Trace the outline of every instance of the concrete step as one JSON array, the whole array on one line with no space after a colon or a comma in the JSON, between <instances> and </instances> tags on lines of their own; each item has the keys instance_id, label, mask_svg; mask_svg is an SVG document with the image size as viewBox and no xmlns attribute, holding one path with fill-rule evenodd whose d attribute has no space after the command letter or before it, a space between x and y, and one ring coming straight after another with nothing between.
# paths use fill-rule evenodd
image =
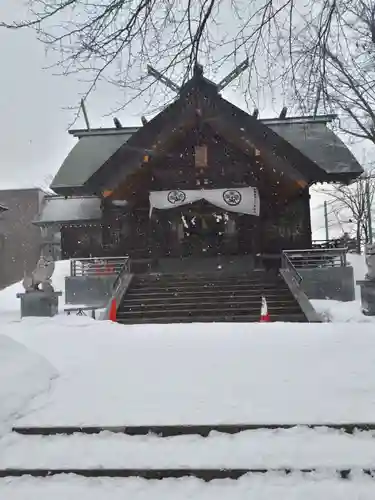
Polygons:
<instances>
[{"instance_id":1,"label":"concrete step","mask_svg":"<svg viewBox=\"0 0 375 500\"><path fill-rule=\"evenodd\" d=\"M218 277L197 278L191 277L177 278L161 276L149 279L147 278L134 277L132 282L139 286L148 286L156 284L160 285L171 284L182 285L190 284L194 285L215 284L265 284L263 283L275 285L283 284L283 280L277 277L265 279L260 278L254 278L245 276L227 277L218 278Z\"/></svg>"},{"instance_id":2,"label":"concrete step","mask_svg":"<svg viewBox=\"0 0 375 500\"><path fill-rule=\"evenodd\" d=\"M225 323L227 322L238 323L259 322L260 318L260 314L237 315L233 314L224 316L216 314L215 316L194 315L194 316L179 315L168 317L155 317L146 315L136 318L134 317L118 318L118 322L122 324L157 324L202 323ZM296 314L287 314L271 316L271 322L281 321L282 322L306 322L306 317L301 313Z\"/></svg>"},{"instance_id":3,"label":"concrete step","mask_svg":"<svg viewBox=\"0 0 375 500\"><path fill-rule=\"evenodd\" d=\"M121 305L116 313L118 318L131 316L132 317L149 315L150 316L156 317L161 315L167 317L181 314L192 316L196 314L207 316L211 315L216 317L219 312L222 315L233 314L242 315L255 314L260 313L260 304L253 307L247 307L243 305L235 308L233 307L214 304L212 307L203 306L191 308L180 303L177 307L171 308L167 305L162 306L161 308L131 309L124 309ZM297 306L287 309L282 306L274 306L268 309L275 314L284 313L290 310L297 312L301 311Z\"/></svg>"},{"instance_id":4,"label":"concrete step","mask_svg":"<svg viewBox=\"0 0 375 500\"><path fill-rule=\"evenodd\" d=\"M281 282L269 282L242 280L202 281L180 281L164 280L160 281L156 280L150 281L140 282L133 278L131 286L141 289L160 287L161 288L183 288L194 287L217 288L237 286L248 286L246 287L263 286L272 287L285 286L285 283Z\"/></svg>"},{"instance_id":5,"label":"concrete step","mask_svg":"<svg viewBox=\"0 0 375 500\"><path fill-rule=\"evenodd\" d=\"M161 281L176 281L180 282L187 281L201 282L214 281L232 281L243 280L261 282L273 282L282 280L281 275L274 273L259 273L255 274L241 273L234 275L211 273L204 275L198 275L194 274L188 275L177 275L154 274L141 275L137 274L135 277L136 280L144 282Z\"/></svg>"},{"instance_id":6,"label":"concrete step","mask_svg":"<svg viewBox=\"0 0 375 500\"><path fill-rule=\"evenodd\" d=\"M203 272L189 273L191 272L161 273L156 272L140 274L136 275L140 279L153 279L157 278L176 279L184 279L188 278L195 279L204 279L211 278L209 279L222 278L233 278L244 277L265 279L268 278L274 279L278 274L278 272L269 272L262 270L247 271L245 267L244 270L239 273L239 272L222 271L218 270L213 272Z\"/></svg>"},{"instance_id":7,"label":"concrete step","mask_svg":"<svg viewBox=\"0 0 375 500\"><path fill-rule=\"evenodd\" d=\"M198 311L212 311L221 312L234 311L240 315L243 311L260 311L261 302L260 300L256 302L226 303L206 302L201 304L179 303L175 304L160 302L161 303L130 305L125 302L119 307L117 315L119 317L125 314L151 314L155 312L159 312L167 316L177 311L188 311L192 314L198 313ZM301 312L298 304L292 302L288 305L277 303L268 304L268 309L270 313L283 311L286 312Z\"/></svg>"},{"instance_id":8,"label":"concrete step","mask_svg":"<svg viewBox=\"0 0 375 500\"><path fill-rule=\"evenodd\" d=\"M145 300L151 298L163 299L166 301L173 298L183 298L187 299L196 298L210 298L229 300L240 298L258 299L264 296L268 299L274 298L277 299L283 299L292 297L292 296L289 290L263 289L240 290L234 291L230 289L226 290L187 290L167 290L147 292L134 289L130 289L125 296L126 300L130 299L139 300Z\"/></svg>"},{"instance_id":9,"label":"concrete step","mask_svg":"<svg viewBox=\"0 0 375 500\"><path fill-rule=\"evenodd\" d=\"M286 286L281 284L276 286L273 284L249 284L245 283L241 284L209 284L203 285L189 284L173 285L167 284L163 286L157 284L140 286L132 282L129 289L129 292L135 291L141 293L166 292L164 291L177 292L181 291L185 292L189 292L207 291L213 293L218 291L223 292L228 291L232 292L239 291L246 291L248 290L255 291L271 290L290 291Z\"/></svg>"},{"instance_id":10,"label":"concrete step","mask_svg":"<svg viewBox=\"0 0 375 500\"><path fill-rule=\"evenodd\" d=\"M167 301L158 295L150 297L143 297L134 298L126 297L122 303L128 307L138 306L147 307L152 307L160 304L164 306L168 305L168 307L175 306L179 304L187 304L193 307L197 305L204 304L206 305L211 303L216 304L220 303L220 307L227 305L251 305L253 304L258 305L261 301L261 295L255 296L230 296L218 297L215 295L200 296L196 297L192 296L187 297L173 296L169 297ZM296 304L292 296L281 297L277 296L272 296L266 300L269 306L270 307L274 305L282 305L287 306Z\"/></svg>"}]
</instances>

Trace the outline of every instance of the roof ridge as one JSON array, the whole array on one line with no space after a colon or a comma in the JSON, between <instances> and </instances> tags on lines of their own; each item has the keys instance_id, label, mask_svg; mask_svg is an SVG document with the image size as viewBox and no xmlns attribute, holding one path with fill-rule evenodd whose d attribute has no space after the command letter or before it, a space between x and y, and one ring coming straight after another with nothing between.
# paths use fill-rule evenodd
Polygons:
<instances>
[{"instance_id":1,"label":"roof ridge","mask_svg":"<svg viewBox=\"0 0 375 500\"><path fill-rule=\"evenodd\" d=\"M338 117L334 114L326 114L324 115L305 115L293 116L282 118L277 117L259 118L259 121L267 125L271 123L274 124L307 123L329 123ZM86 129L75 129L69 130L69 134L78 137L101 135L119 135L133 133L137 132L143 125L137 126L123 126L122 128L110 127L102 127ZM246 110L241 110L243 111L248 114Z\"/></svg>"}]
</instances>

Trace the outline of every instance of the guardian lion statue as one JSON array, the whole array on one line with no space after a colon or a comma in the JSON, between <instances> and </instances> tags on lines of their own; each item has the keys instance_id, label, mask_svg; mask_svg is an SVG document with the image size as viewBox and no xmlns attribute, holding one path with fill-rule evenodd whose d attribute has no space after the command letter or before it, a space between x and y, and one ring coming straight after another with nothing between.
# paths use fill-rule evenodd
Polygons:
<instances>
[{"instance_id":1,"label":"guardian lion statue","mask_svg":"<svg viewBox=\"0 0 375 500\"><path fill-rule=\"evenodd\" d=\"M51 278L53 274L55 267L54 261L51 257L47 257L41 256L34 271L29 276L25 275L23 282L23 286L26 292L35 291L43 291L47 293L50 293L54 291L53 287L51 283Z\"/></svg>"}]
</instances>

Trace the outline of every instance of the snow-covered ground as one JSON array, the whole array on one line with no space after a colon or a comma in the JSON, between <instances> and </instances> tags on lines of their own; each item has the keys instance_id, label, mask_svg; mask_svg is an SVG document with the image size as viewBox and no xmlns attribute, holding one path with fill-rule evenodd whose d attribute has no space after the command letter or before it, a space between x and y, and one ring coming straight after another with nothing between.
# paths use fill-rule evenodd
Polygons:
<instances>
[{"instance_id":1,"label":"snow-covered ground","mask_svg":"<svg viewBox=\"0 0 375 500\"><path fill-rule=\"evenodd\" d=\"M59 315L54 318L19 318L19 302L15 295L22 287L18 284L0 292L0 323L1 329L0 346L0 398L8 397L10 411L0 412L3 423L28 425L91 424L113 425L251 423L318 423L375 421L375 337L374 320L361 315L359 300L344 304L322 301L333 322L321 324L214 324L125 326L84 317ZM152 436L130 437L105 433L95 436L26 437L7 434L0 440L0 466L38 466L197 467L316 466L325 470L324 475L282 477L275 475L245 477L238 481L222 480L207 484L195 479L148 481L137 479L88 479L72 477L4 479L0 481L0 498L12 500L77 499L84 500L164 498L162 500L189 498L209 500L216 498L275 500L315 500L323 498L346 500L374 499L375 481L361 475L350 481L338 481L326 468L346 466L361 467L375 464L375 440L368 431L350 437L335 431L297 428L287 431L249 431L233 436L214 434L207 439L192 436L160 439ZM58 263L54 277L55 288L63 290L63 277L68 271L68 263ZM364 276L364 258L350 257L355 262L356 280ZM363 276L359 269L363 262Z\"/></svg>"},{"instance_id":2,"label":"snow-covered ground","mask_svg":"<svg viewBox=\"0 0 375 500\"><path fill-rule=\"evenodd\" d=\"M50 392L35 399L30 406L30 412L18 423L27 424L100 424L104 425L135 424L203 424L248 422L263 423L292 423L375 420L375 388L374 379L375 355L375 338L373 324L363 324L360 330L353 330L353 324L293 324L281 323L265 324L143 325L127 326L72 316L63 316L48 320L36 319L3 325L3 333L45 357L60 373Z\"/></svg>"},{"instance_id":3,"label":"snow-covered ground","mask_svg":"<svg viewBox=\"0 0 375 500\"><path fill-rule=\"evenodd\" d=\"M89 479L72 476L58 476L45 479L39 479L25 478L0 481L0 496L6 500L122 500L126 499L137 500L248 500L374 500L375 483L373 479L359 474L354 480L344 481L324 472L312 474L306 477L296 473L286 477L276 473L262 474L250 477L246 476L238 480L218 480L206 483L200 480L191 478L175 479L165 479L161 481L149 481L141 479Z\"/></svg>"}]
</instances>

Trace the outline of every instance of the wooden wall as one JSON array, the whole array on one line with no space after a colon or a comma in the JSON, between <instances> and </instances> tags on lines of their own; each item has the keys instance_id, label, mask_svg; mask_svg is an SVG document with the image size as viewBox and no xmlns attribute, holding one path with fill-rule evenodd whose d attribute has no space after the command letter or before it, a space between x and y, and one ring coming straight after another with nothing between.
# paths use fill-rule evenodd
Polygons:
<instances>
[{"instance_id":1,"label":"wooden wall","mask_svg":"<svg viewBox=\"0 0 375 500\"><path fill-rule=\"evenodd\" d=\"M309 197L308 188L302 189L292 181L281 176L265 165L256 150L251 148L249 155L233 147L212 131L208 126L201 132L194 130L185 136L166 154L150 162L150 190L220 188L250 186L257 187L260 193L261 211L260 218L246 215L234 217L239 231L238 253L277 253L284 248L309 248L311 244ZM196 144L207 144L207 167L198 169L195 165L194 148ZM158 224L163 226L161 231L164 235L173 224L176 216L172 209L158 216Z\"/></svg>"}]
</instances>

